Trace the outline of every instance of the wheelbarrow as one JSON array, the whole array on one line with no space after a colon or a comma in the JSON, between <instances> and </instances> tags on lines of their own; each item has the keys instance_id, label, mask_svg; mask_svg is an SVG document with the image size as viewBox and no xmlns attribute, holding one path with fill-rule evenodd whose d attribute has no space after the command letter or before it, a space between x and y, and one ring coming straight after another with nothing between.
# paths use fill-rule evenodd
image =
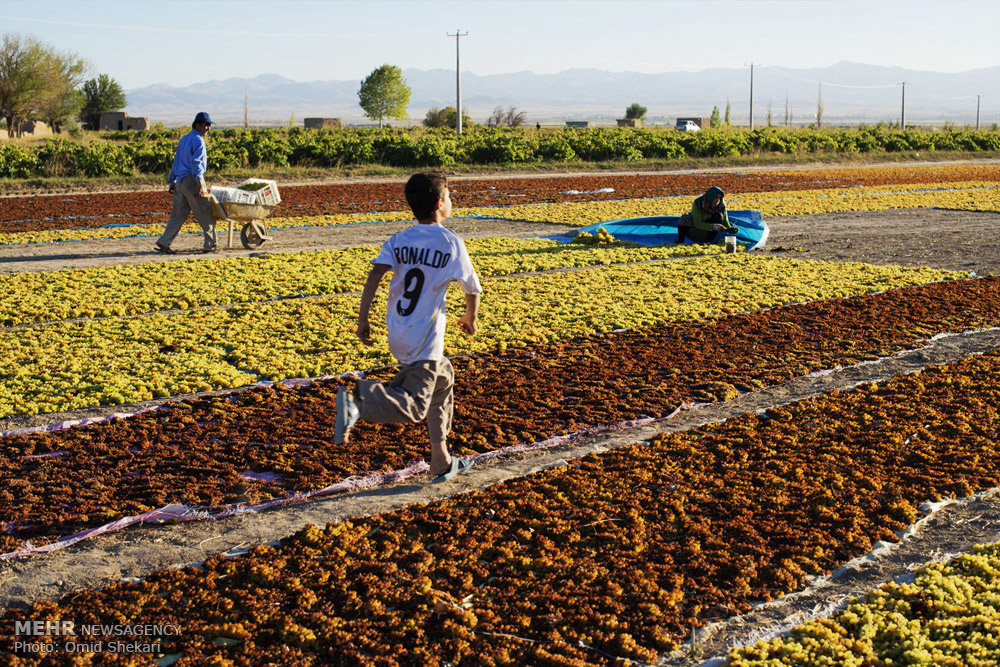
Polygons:
<instances>
[{"instance_id":1,"label":"wheelbarrow","mask_svg":"<svg viewBox=\"0 0 1000 667\"><path fill-rule=\"evenodd\" d=\"M258 248L266 241L274 239L268 233L264 219L275 209L276 205L253 204L227 201L220 203L214 195L210 195L210 200L213 217L217 222L228 222L228 249L233 247L234 225L241 223L240 240L245 249L252 250Z\"/></svg>"}]
</instances>

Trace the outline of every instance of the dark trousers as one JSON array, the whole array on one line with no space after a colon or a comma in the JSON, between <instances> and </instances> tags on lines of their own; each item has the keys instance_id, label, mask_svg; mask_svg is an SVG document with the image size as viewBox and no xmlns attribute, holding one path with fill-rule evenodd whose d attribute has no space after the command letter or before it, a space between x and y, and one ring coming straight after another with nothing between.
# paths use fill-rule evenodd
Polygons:
<instances>
[{"instance_id":1,"label":"dark trousers","mask_svg":"<svg viewBox=\"0 0 1000 667\"><path fill-rule=\"evenodd\" d=\"M190 173L175 183L175 189L173 197L173 208L164 232L157 242L161 246L169 248L190 214L193 213L203 232L203 249L215 248L217 241L216 237L215 222L211 211L209 198L200 195L200 182Z\"/></svg>"},{"instance_id":2,"label":"dark trousers","mask_svg":"<svg viewBox=\"0 0 1000 667\"><path fill-rule=\"evenodd\" d=\"M678 229L678 242L683 242L685 237L695 243L708 243L714 241L719 233L713 230L704 230L691 225L691 218L690 214L686 214L681 217ZM717 212L705 221L709 224L724 224L724 220L722 216L721 212Z\"/></svg>"}]
</instances>

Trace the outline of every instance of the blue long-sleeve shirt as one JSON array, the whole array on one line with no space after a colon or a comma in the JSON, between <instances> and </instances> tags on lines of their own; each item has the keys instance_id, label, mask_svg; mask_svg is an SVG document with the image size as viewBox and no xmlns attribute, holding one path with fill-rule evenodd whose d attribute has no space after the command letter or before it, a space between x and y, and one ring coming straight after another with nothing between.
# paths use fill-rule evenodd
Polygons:
<instances>
[{"instance_id":1,"label":"blue long-sleeve shirt","mask_svg":"<svg viewBox=\"0 0 1000 667\"><path fill-rule=\"evenodd\" d=\"M204 175L207 168L207 149L204 139L196 130L192 131L180 139L173 163L168 178L171 185L188 175L193 175L199 181L204 179Z\"/></svg>"}]
</instances>

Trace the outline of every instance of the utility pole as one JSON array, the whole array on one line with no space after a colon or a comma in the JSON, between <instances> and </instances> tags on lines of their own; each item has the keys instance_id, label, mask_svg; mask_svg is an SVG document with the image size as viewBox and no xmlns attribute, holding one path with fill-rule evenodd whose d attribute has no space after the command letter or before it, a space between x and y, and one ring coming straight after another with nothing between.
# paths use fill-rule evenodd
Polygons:
<instances>
[{"instance_id":1,"label":"utility pole","mask_svg":"<svg viewBox=\"0 0 1000 667\"><path fill-rule=\"evenodd\" d=\"M751 61L750 68L750 112L749 127L752 132L754 128L753 101L753 72L754 66Z\"/></svg>"},{"instance_id":2,"label":"utility pole","mask_svg":"<svg viewBox=\"0 0 1000 667\"><path fill-rule=\"evenodd\" d=\"M977 95L977 101L976 124L976 130L978 131L980 128L980 111L981 95Z\"/></svg>"},{"instance_id":3,"label":"utility pole","mask_svg":"<svg viewBox=\"0 0 1000 667\"><path fill-rule=\"evenodd\" d=\"M447 34L447 36L454 36L456 39L456 125L457 135L461 136L462 132L462 117L461 94L460 57L460 37L464 36L468 36L468 32L464 33L457 29L455 35Z\"/></svg>"},{"instance_id":4,"label":"utility pole","mask_svg":"<svg viewBox=\"0 0 1000 667\"><path fill-rule=\"evenodd\" d=\"M900 130L905 130L905 89L906 83L905 81L901 83L902 89L901 114Z\"/></svg>"}]
</instances>

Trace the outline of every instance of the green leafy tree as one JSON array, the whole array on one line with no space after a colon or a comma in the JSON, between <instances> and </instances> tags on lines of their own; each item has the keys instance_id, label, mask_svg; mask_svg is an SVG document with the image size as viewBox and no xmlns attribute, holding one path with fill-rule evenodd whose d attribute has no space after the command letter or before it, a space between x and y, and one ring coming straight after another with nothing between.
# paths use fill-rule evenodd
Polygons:
<instances>
[{"instance_id":1,"label":"green leafy tree","mask_svg":"<svg viewBox=\"0 0 1000 667\"><path fill-rule=\"evenodd\" d=\"M45 95L48 81L48 54L46 48L37 40L12 34L5 34L0 45L0 114L6 121L8 136L12 137L19 134L21 123L31 118L39 108Z\"/></svg>"},{"instance_id":2,"label":"green leafy tree","mask_svg":"<svg viewBox=\"0 0 1000 667\"><path fill-rule=\"evenodd\" d=\"M714 106L710 118L710 128L718 128L721 124L721 119L720 112L718 106Z\"/></svg>"},{"instance_id":3,"label":"green leafy tree","mask_svg":"<svg viewBox=\"0 0 1000 667\"><path fill-rule=\"evenodd\" d=\"M83 86L84 103L80 113L80 118L87 129L95 130L99 128L100 114L108 112L119 111L126 106L126 97L123 90L118 82L107 74L101 74L96 78L86 81Z\"/></svg>"},{"instance_id":4,"label":"green leafy tree","mask_svg":"<svg viewBox=\"0 0 1000 667\"><path fill-rule=\"evenodd\" d=\"M73 53L60 52L34 39L6 33L0 45L0 116L5 117L9 136L19 134L22 122L28 120L42 120L52 127L56 132L60 132L63 124L74 116L80 102L78 88L87 64Z\"/></svg>"},{"instance_id":5,"label":"green leafy tree","mask_svg":"<svg viewBox=\"0 0 1000 667\"><path fill-rule=\"evenodd\" d=\"M87 67L85 61L70 53L49 52L48 57L46 90L38 109L38 116L57 133L61 133L65 124L75 118L82 108L85 98L84 94L79 88Z\"/></svg>"},{"instance_id":6,"label":"green leafy tree","mask_svg":"<svg viewBox=\"0 0 1000 667\"><path fill-rule=\"evenodd\" d=\"M435 128L445 127L446 121L445 113L449 108L454 114L454 107L446 107L442 109L435 107L429 109L423 121L423 123L426 127Z\"/></svg>"},{"instance_id":7,"label":"green leafy tree","mask_svg":"<svg viewBox=\"0 0 1000 667\"><path fill-rule=\"evenodd\" d=\"M454 106L447 106L442 109L433 108L428 111L423 122L426 127L435 128L441 128L446 127L454 129L456 128L457 115ZM471 127L473 122L470 116L463 111L462 118L463 128Z\"/></svg>"},{"instance_id":8,"label":"green leafy tree","mask_svg":"<svg viewBox=\"0 0 1000 667\"><path fill-rule=\"evenodd\" d=\"M731 125L731 105L728 99L725 110L724 121L724 125L728 127Z\"/></svg>"},{"instance_id":9,"label":"green leafy tree","mask_svg":"<svg viewBox=\"0 0 1000 667\"><path fill-rule=\"evenodd\" d=\"M360 105L364 112L366 117L379 122L379 128L383 127L383 119L388 118L402 119L406 117L406 110L410 100L411 90L404 79L400 67L385 64L373 70L362 82L358 92Z\"/></svg>"},{"instance_id":10,"label":"green leafy tree","mask_svg":"<svg viewBox=\"0 0 1000 667\"><path fill-rule=\"evenodd\" d=\"M627 119L644 119L648 109L636 102L631 104L626 108L625 117Z\"/></svg>"}]
</instances>

